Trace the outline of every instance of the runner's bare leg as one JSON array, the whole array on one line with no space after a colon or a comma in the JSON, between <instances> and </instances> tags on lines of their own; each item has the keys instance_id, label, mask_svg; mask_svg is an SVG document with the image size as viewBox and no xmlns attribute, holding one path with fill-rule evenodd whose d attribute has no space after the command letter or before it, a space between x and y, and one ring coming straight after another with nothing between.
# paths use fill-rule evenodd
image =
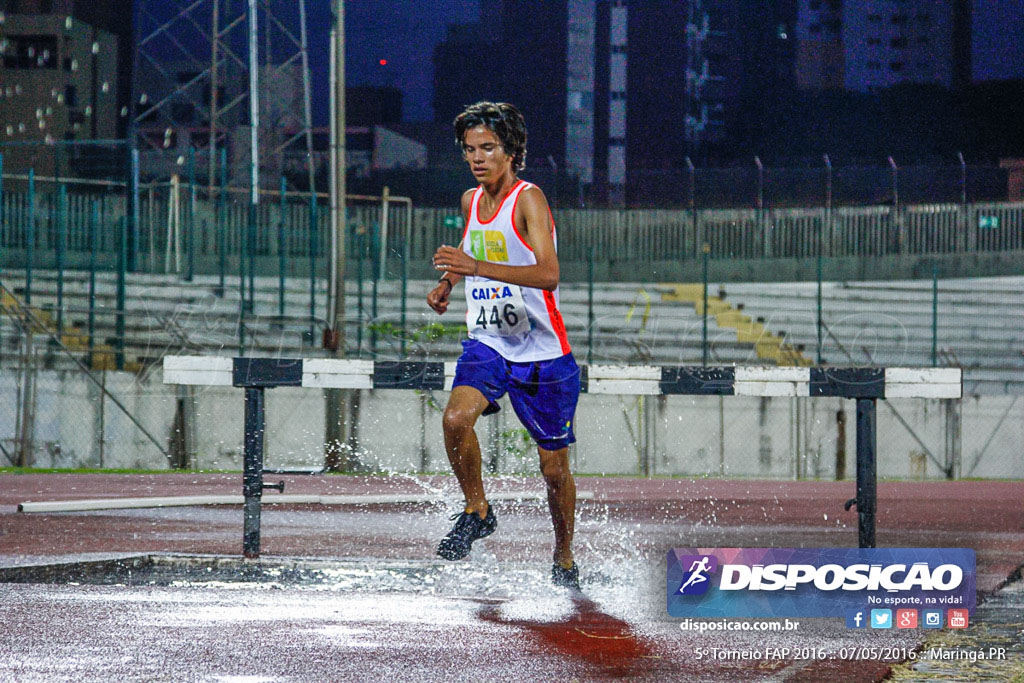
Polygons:
<instances>
[{"instance_id":1,"label":"runner's bare leg","mask_svg":"<svg viewBox=\"0 0 1024 683\"><path fill-rule=\"evenodd\" d=\"M541 471L547 485L547 498L555 535L554 561L567 569L573 565L572 543L574 530L576 491L574 479L569 466L568 447L553 451L538 448Z\"/></svg>"},{"instance_id":2,"label":"runner's bare leg","mask_svg":"<svg viewBox=\"0 0 1024 683\"><path fill-rule=\"evenodd\" d=\"M462 490L466 501L466 512L476 512L482 519L486 516L489 508L484 491L482 480L481 451L474 427L477 420L488 404L486 397L476 388L463 385L453 389L443 416L443 427L446 449L449 461Z\"/></svg>"}]
</instances>

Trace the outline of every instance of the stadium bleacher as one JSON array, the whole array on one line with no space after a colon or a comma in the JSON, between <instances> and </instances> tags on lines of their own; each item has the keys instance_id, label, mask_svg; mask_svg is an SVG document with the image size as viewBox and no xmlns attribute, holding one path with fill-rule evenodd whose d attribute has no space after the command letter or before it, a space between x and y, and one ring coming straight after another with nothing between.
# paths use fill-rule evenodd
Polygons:
<instances>
[{"instance_id":1,"label":"stadium bleacher","mask_svg":"<svg viewBox=\"0 0 1024 683\"><path fill-rule=\"evenodd\" d=\"M570 282L561 285L561 309L576 357L598 363L699 364L703 361L703 292L700 284L640 283L594 283L592 314L588 283ZM938 281L936 365L964 367L966 394L1015 394L1024 391L1024 299L1020 295L1024 278L1004 277ZM823 323L822 363L826 365L928 366L932 365L932 280L875 282L825 282L822 288ZM216 276L198 276L189 283L174 275L129 274L126 287L125 355L127 369L138 369L169 354L236 352L239 345L238 277L228 280L221 296ZM713 283L708 288L708 364L812 365L817 356L816 283ZM251 355L309 356L318 352L327 292L322 280L316 293L316 319L310 336L308 279L285 279L285 316L279 315L278 278L256 277L254 313L245 315L245 346ZM373 317L372 283L364 282L361 308L357 282L346 286L346 336L350 353L385 359L401 357L401 282L389 280L378 283L376 313ZM431 281L407 282L405 356L452 361L459 354L465 305L458 290L447 315L439 318L422 303ZM64 273L64 343L75 352L87 349L88 273L75 271ZM114 273L98 273L96 286L95 367L111 367L115 330L116 284ZM56 271L33 272L33 306L52 323L56 296ZM20 298L24 292L24 273L8 270L2 282ZM12 357L14 333L7 322L3 331L7 351L0 360Z\"/></svg>"},{"instance_id":2,"label":"stadium bleacher","mask_svg":"<svg viewBox=\"0 0 1024 683\"><path fill-rule=\"evenodd\" d=\"M963 367L965 394L1018 394L1024 391L1024 329L1020 322L1024 316L1023 277L999 277L939 280L935 321L936 334L936 365ZM822 342L823 365L932 366L933 335L933 280L878 282L827 282L822 288L823 321L826 329ZM765 325L794 344L803 344L813 358L817 343L816 284L812 283L733 283L714 286L726 290L727 300L743 306L743 310L765 320Z\"/></svg>"}]
</instances>

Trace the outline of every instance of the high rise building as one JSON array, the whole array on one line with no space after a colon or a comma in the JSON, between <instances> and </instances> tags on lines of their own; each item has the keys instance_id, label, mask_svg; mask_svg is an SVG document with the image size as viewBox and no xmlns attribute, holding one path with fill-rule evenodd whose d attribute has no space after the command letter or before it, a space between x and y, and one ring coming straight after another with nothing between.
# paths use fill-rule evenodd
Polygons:
<instances>
[{"instance_id":1,"label":"high rise building","mask_svg":"<svg viewBox=\"0 0 1024 683\"><path fill-rule=\"evenodd\" d=\"M629 183L644 182L646 173L685 168L688 156L692 161L735 156L763 117L762 110L776 100L788 96L794 86L794 47L795 1L747 1L597 0L595 29L594 142L594 182L610 200L629 199ZM570 152L569 158L582 158Z\"/></svg>"},{"instance_id":2,"label":"high rise building","mask_svg":"<svg viewBox=\"0 0 1024 683\"><path fill-rule=\"evenodd\" d=\"M797 74L800 87L811 89L843 89L856 92L872 92L902 83L937 84L948 88L966 85L970 82L970 8L967 0L800 0L797 34L799 49Z\"/></svg>"},{"instance_id":3,"label":"high rise building","mask_svg":"<svg viewBox=\"0 0 1024 683\"><path fill-rule=\"evenodd\" d=\"M732 141L743 138L759 107L793 88L796 0L717 0L491 0L489 16L501 18L455 29L435 53L435 112L445 121L465 103L479 99L509 99L522 109L529 125L528 164L572 173L598 197L615 202L628 201L628 184L645 171L684 168L687 156L729 155Z\"/></svg>"},{"instance_id":4,"label":"high rise building","mask_svg":"<svg viewBox=\"0 0 1024 683\"><path fill-rule=\"evenodd\" d=\"M92 3L52 2L22 2L8 3L15 12L3 13L0 31L0 142L39 143L39 145L15 145L4 151L8 170L32 166L41 175L66 174L71 164L82 154L58 153L51 143L94 140L109 140L117 137L119 128L119 41L116 35L81 19L83 7ZM89 15L102 23L103 15Z\"/></svg>"},{"instance_id":5,"label":"high rise building","mask_svg":"<svg viewBox=\"0 0 1024 683\"><path fill-rule=\"evenodd\" d=\"M501 49L501 29L503 14L502 0L481 0L481 18L477 23L449 25L447 39L436 46L434 52L434 91L433 100L434 118L437 123L450 124L454 118L467 105L484 99L497 100L507 99L507 95L504 91L504 74L496 72L488 57Z\"/></svg>"}]
</instances>

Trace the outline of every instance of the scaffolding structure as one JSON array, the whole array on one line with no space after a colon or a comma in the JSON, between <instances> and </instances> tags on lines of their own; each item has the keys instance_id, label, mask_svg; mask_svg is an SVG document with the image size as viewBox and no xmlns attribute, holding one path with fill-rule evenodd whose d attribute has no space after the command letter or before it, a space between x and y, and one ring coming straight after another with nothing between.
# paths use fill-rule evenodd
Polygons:
<instances>
[{"instance_id":1,"label":"scaffolding structure","mask_svg":"<svg viewBox=\"0 0 1024 683\"><path fill-rule=\"evenodd\" d=\"M218 182L220 159L227 158L233 183L250 184L253 176L266 188L277 187L282 176L296 189L314 188L314 175L308 35L305 0L137 0L132 4L135 52L129 113L130 135L140 151L141 174L152 179L170 175L196 152L196 177L210 188Z\"/></svg>"}]
</instances>

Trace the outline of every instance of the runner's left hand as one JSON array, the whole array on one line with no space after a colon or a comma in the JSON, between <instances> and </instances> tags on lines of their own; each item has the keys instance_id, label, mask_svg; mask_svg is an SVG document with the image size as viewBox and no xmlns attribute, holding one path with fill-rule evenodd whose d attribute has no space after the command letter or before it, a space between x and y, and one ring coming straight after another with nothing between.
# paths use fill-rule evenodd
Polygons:
<instances>
[{"instance_id":1,"label":"runner's left hand","mask_svg":"<svg viewBox=\"0 0 1024 683\"><path fill-rule=\"evenodd\" d=\"M433 264L435 269L465 276L472 276L478 274L478 262L461 249L451 246L443 245L438 248L433 257Z\"/></svg>"}]
</instances>

